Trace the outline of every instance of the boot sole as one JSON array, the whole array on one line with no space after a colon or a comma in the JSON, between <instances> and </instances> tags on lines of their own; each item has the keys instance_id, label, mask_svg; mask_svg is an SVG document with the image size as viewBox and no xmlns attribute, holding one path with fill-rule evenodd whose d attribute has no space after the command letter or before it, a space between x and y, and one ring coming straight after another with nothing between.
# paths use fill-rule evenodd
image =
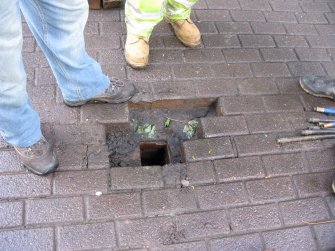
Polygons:
<instances>
[{"instance_id":1,"label":"boot sole","mask_svg":"<svg viewBox=\"0 0 335 251\"><path fill-rule=\"evenodd\" d=\"M130 66L134 69L145 69L147 67L148 63L147 61L145 64L136 63L132 61L132 60L128 58L126 54L125 53L125 58L128 65Z\"/></svg>"},{"instance_id":2,"label":"boot sole","mask_svg":"<svg viewBox=\"0 0 335 251\"><path fill-rule=\"evenodd\" d=\"M51 169L44 173L39 172L32 168L26 165L23 166L26 168L32 173L39 176L44 176L49 174L55 172L55 171L58 167L59 166L59 162L56 162L58 163L54 166L56 167L51 168Z\"/></svg>"},{"instance_id":3,"label":"boot sole","mask_svg":"<svg viewBox=\"0 0 335 251\"><path fill-rule=\"evenodd\" d=\"M317 93L312 92L304 86L301 80L301 77L299 80L299 83L302 89L307 93L314 96L319 97L328 98L333 100L335 99L331 96L324 95L320 94L315 94Z\"/></svg>"},{"instance_id":4,"label":"boot sole","mask_svg":"<svg viewBox=\"0 0 335 251\"><path fill-rule=\"evenodd\" d=\"M118 104L123 103L131 99L134 96L131 96L120 100L114 101L109 100L111 99L105 98L100 98L89 100L84 101L80 101L73 103L68 102L70 101L63 100L64 104L70 107L76 107L81 106L86 104L103 103Z\"/></svg>"}]
</instances>

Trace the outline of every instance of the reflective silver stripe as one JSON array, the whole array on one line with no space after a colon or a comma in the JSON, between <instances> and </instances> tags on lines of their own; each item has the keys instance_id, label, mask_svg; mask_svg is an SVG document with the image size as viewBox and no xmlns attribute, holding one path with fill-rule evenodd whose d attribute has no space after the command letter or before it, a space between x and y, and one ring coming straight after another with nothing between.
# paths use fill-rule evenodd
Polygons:
<instances>
[{"instance_id":1,"label":"reflective silver stripe","mask_svg":"<svg viewBox=\"0 0 335 251\"><path fill-rule=\"evenodd\" d=\"M195 3L194 1L182 0L173 0L173 1L182 5L186 7L184 8L191 8Z\"/></svg>"},{"instance_id":2,"label":"reflective silver stripe","mask_svg":"<svg viewBox=\"0 0 335 251\"><path fill-rule=\"evenodd\" d=\"M137 7L132 4L132 1L127 0L126 3L126 11L128 16L129 14L129 17L138 19L139 20L148 21L158 19L160 19L163 14L163 5L161 11L162 12L144 12Z\"/></svg>"}]
</instances>

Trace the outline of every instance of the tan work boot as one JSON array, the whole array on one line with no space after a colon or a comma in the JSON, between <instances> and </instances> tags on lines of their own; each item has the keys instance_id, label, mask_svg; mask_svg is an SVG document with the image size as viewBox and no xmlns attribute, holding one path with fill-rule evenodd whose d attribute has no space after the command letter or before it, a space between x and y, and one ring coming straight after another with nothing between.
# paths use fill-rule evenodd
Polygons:
<instances>
[{"instance_id":1,"label":"tan work boot","mask_svg":"<svg viewBox=\"0 0 335 251\"><path fill-rule=\"evenodd\" d=\"M191 19L177 20L171 20L167 19L167 22L170 23L177 37L185 46L193 48L199 46L201 42L201 35L199 30L195 24L193 23Z\"/></svg>"},{"instance_id":2,"label":"tan work boot","mask_svg":"<svg viewBox=\"0 0 335 251\"><path fill-rule=\"evenodd\" d=\"M137 69L142 69L146 67L148 63L149 53L149 42L147 38L139 37L135 35L128 33L125 48L125 55L126 61L132 68Z\"/></svg>"}]
</instances>

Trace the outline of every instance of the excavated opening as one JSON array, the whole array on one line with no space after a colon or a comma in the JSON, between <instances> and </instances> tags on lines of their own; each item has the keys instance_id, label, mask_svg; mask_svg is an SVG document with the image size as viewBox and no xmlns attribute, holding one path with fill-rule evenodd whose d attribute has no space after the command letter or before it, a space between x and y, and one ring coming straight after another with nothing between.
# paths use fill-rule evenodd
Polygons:
<instances>
[{"instance_id":1,"label":"excavated opening","mask_svg":"<svg viewBox=\"0 0 335 251\"><path fill-rule=\"evenodd\" d=\"M146 142L140 142L140 149L141 165L144 166L157 166L155 165L163 166L170 163L171 159L169 148L166 142L164 141L148 141Z\"/></svg>"}]
</instances>

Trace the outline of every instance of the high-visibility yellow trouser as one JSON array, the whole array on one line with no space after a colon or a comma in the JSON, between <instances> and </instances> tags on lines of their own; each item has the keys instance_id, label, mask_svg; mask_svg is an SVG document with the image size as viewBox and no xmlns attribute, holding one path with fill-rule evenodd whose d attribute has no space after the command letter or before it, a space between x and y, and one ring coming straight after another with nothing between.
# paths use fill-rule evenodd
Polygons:
<instances>
[{"instance_id":1,"label":"high-visibility yellow trouser","mask_svg":"<svg viewBox=\"0 0 335 251\"><path fill-rule=\"evenodd\" d=\"M125 16L127 28L128 32L135 35L144 37L149 38L154 27L163 19L164 15L172 20L178 20L190 18L191 8L198 0L127 0L125 6Z\"/></svg>"}]
</instances>

